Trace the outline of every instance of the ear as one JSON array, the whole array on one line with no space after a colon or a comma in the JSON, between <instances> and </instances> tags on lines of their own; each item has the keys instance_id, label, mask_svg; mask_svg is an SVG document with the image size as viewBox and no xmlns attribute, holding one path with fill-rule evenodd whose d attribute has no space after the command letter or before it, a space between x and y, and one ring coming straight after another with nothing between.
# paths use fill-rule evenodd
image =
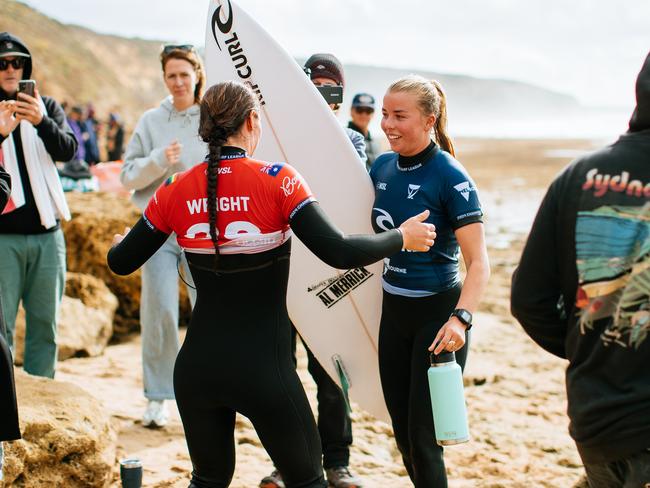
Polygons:
<instances>
[{"instance_id":1,"label":"ear","mask_svg":"<svg viewBox=\"0 0 650 488\"><path fill-rule=\"evenodd\" d=\"M436 118L435 115L428 116L425 124L425 128L427 132L430 132L433 128L434 127L436 122Z\"/></svg>"},{"instance_id":2,"label":"ear","mask_svg":"<svg viewBox=\"0 0 650 488\"><path fill-rule=\"evenodd\" d=\"M256 112L252 109L246 120L246 127L248 131L252 132L254 129L255 119L257 116Z\"/></svg>"}]
</instances>

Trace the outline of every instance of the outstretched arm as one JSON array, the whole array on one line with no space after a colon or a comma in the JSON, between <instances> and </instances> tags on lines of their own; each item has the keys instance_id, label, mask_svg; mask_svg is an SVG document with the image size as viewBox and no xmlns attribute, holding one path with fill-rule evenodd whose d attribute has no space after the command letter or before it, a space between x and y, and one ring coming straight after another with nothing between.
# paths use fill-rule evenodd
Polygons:
<instances>
[{"instance_id":1,"label":"outstretched arm","mask_svg":"<svg viewBox=\"0 0 650 488\"><path fill-rule=\"evenodd\" d=\"M399 228L378 234L362 235L346 235L334 225L317 202L312 202L301 209L291 221L291 227L298 238L318 257L330 266L340 269L348 269L373 263L383 258L397 253L404 247L415 250L426 251L433 243L435 236L432 225L420 223L426 216L420 219L410 219Z\"/></svg>"},{"instance_id":2,"label":"outstretched arm","mask_svg":"<svg viewBox=\"0 0 650 488\"><path fill-rule=\"evenodd\" d=\"M169 236L169 235L157 229L153 226L142 216L131 230L126 230L124 235L116 234L113 241L113 245L109 251L107 257L107 261L110 269L115 273L119 275L127 275L132 273L140 267L162 246Z\"/></svg>"}]
</instances>

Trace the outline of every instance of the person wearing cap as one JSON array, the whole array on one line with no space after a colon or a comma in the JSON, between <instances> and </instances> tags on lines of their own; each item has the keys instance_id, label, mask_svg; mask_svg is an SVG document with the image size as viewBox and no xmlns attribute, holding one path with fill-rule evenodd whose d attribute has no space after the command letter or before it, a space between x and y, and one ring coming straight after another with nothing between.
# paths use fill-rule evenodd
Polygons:
<instances>
[{"instance_id":1,"label":"person wearing cap","mask_svg":"<svg viewBox=\"0 0 650 488\"><path fill-rule=\"evenodd\" d=\"M22 300L26 318L24 369L32 375L54 378L57 353L56 335L58 310L65 286L66 254L64 237L60 227L60 218L69 219L70 215L54 161L67 161L73 158L77 148L77 142L66 120L64 111L54 99L39 94L36 89L33 96L18 92L20 79L29 79L32 73L32 57L24 42L7 32L1 32L0 37L0 164L11 175L12 186L11 196L0 217L0 248L4 252L0 264L0 288L2 292L8 344L12 346L18 306Z\"/></svg>"},{"instance_id":2,"label":"person wearing cap","mask_svg":"<svg viewBox=\"0 0 650 488\"><path fill-rule=\"evenodd\" d=\"M361 479L352 473L349 468L350 447L353 441L350 417L344 395L341 389L330 377L303 341L308 356L308 370L317 385L318 413L318 427L323 453L323 465L329 486L335 488L359 488L363 487ZM345 83L342 63L333 54L323 53L313 54L305 63L304 69L316 87L332 86L341 88L340 99L342 99L342 91ZM366 162L365 142L363 136L358 132L347 127L344 128L362 163ZM262 479L259 488L286 488L281 474L276 468L270 475ZM294 326L292 328L293 359L296 364L296 338L298 334ZM328 103L335 113L340 107L339 103Z\"/></svg>"},{"instance_id":3,"label":"person wearing cap","mask_svg":"<svg viewBox=\"0 0 650 488\"><path fill-rule=\"evenodd\" d=\"M318 53L311 56L305 63L304 68L305 72L309 75L312 82L317 88L332 86L341 88L341 100L345 83L344 73L342 63L334 55L326 53ZM363 135L358 131L346 127L345 130L357 153L360 159L363 163L367 163L367 157L366 146ZM340 107L340 103L329 103L330 107L336 114Z\"/></svg>"},{"instance_id":4,"label":"person wearing cap","mask_svg":"<svg viewBox=\"0 0 650 488\"><path fill-rule=\"evenodd\" d=\"M375 111L375 100L373 96L367 93L359 93L354 96L351 106L351 120L348 124L348 128L358 132L364 136L365 146L367 158L366 163L366 168L369 171L372 164L380 152L377 142L373 139L369 130L369 126Z\"/></svg>"}]
</instances>

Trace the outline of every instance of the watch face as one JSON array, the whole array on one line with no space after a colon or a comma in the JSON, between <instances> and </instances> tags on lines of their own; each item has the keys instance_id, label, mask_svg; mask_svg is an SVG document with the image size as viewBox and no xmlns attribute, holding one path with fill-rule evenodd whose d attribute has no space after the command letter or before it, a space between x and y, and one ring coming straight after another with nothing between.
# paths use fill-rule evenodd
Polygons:
<instances>
[{"instance_id":1,"label":"watch face","mask_svg":"<svg viewBox=\"0 0 650 488\"><path fill-rule=\"evenodd\" d=\"M454 315L458 317L459 319L467 325L471 323L472 319L472 314L466 310L462 309L458 309L454 311Z\"/></svg>"}]
</instances>

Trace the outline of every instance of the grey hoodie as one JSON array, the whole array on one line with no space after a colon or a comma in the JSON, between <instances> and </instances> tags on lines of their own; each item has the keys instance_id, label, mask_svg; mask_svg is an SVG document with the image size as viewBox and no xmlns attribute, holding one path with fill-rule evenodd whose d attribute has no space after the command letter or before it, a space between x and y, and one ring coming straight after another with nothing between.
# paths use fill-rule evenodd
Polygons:
<instances>
[{"instance_id":1,"label":"grey hoodie","mask_svg":"<svg viewBox=\"0 0 650 488\"><path fill-rule=\"evenodd\" d=\"M200 110L197 104L180 113L174 108L171 96L163 100L159 107L147 111L140 118L127 147L120 176L120 180L125 187L134 191L132 201L143 211L155 191L165 179L175 173L185 171L204 161L208 150L207 146L198 136ZM172 166L165 156L165 148L176 139L182 146L180 162Z\"/></svg>"}]
</instances>

